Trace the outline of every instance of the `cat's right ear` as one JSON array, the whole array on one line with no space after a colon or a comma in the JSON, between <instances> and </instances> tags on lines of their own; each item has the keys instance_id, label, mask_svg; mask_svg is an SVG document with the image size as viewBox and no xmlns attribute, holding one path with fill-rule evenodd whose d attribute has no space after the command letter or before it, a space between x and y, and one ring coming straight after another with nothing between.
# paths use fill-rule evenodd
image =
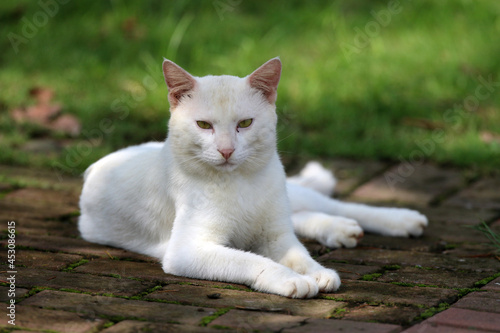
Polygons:
<instances>
[{"instance_id":1,"label":"cat's right ear","mask_svg":"<svg viewBox=\"0 0 500 333\"><path fill-rule=\"evenodd\" d=\"M268 61L248 76L248 81L251 87L256 89L260 91L269 103L273 104L276 102L277 94L277 89L281 74L281 62L278 56Z\"/></svg>"},{"instance_id":2,"label":"cat's right ear","mask_svg":"<svg viewBox=\"0 0 500 333\"><path fill-rule=\"evenodd\" d=\"M172 110L180 103L181 98L189 94L189 92L193 90L196 84L196 81L193 76L176 64L170 60L164 59L163 65L162 65L164 77L169 91L168 96L169 101Z\"/></svg>"}]
</instances>

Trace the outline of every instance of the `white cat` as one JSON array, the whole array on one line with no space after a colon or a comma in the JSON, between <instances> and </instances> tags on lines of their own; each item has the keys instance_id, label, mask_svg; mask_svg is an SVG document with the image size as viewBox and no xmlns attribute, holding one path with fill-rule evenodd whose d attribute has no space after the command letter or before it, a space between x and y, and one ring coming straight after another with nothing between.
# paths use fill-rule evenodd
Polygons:
<instances>
[{"instance_id":1,"label":"white cat","mask_svg":"<svg viewBox=\"0 0 500 333\"><path fill-rule=\"evenodd\" d=\"M195 278L241 283L260 291L298 298L314 297L319 291L332 292L340 286L339 275L333 270L324 268L313 260L294 234L315 238L327 246L355 246L363 231L352 218L358 220L366 230L396 235L420 235L427 222L426 218L415 211L377 208L356 204L340 203L319 192L332 190L334 183L333 176L317 165L312 164L287 184L283 167L276 150L276 121L275 104L282 63L275 57L247 77L219 76L194 77L168 59L163 62L163 71L169 91L168 97L171 107L168 138L164 143L148 143L120 150L101 159L87 169L80 202L81 212L79 228L83 238L89 241L123 248L158 258L165 272Z\"/></svg>"}]
</instances>

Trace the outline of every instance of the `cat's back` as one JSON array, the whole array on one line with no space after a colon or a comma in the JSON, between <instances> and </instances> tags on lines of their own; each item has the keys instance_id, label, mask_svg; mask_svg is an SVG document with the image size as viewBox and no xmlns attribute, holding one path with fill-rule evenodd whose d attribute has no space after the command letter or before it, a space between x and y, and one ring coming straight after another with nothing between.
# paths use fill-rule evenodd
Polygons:
<instances>
[{"instance_id":1,"label":"cat's back","mask_svg":"<svg viewBox=\"0 0 500 333\"><path fill-rule=\"evenodd\" d=\"M102 158L90 166L86 171L84 175L84 183L80 203L82 210L92 209L91 206L100 206L104 203L111 207L125 206L131 203L137 203L138 199L146 195L151 196L163 179L158 179L162 176L160 167L165 164L161 162L162 156L163 143L150 142L148 143L121 149Z\"/></svg>"},{"instance_id":2,"label":"cat's back","mask_svg":"<svg viewBox=\"0 0 500 333\"><path fill-rule=\"evenodd\" d=\"M121 247L134 251L154 256L158 256L156 245L163 239L167 239L170 232L169 223L173 220L174 210L168 194L168 177L165 173L168 167L163 156L164 143L148 143L130 147L115 152L104 157L90 166L85 173L85 179L80 202L81 215L79 221L79 230L84 239L93 242Z\"/></svg>"},{"instance_id":3,"label":"cat's back","mask_svg":"<svg viewBox=\"0 0 500 333\"><path fill-rule=\"evenodd\" d=\"M127 172L131 172L136 168L140 167L141 165L150 163L157 159L165 143L153 142L149 142L140 145L132 146L122 149L107 155L91 165L84 173L84 179L86 183L90 178L104 173L109 174L111 171L115 176L126 174Z\"/></svg>"}]
</instances>

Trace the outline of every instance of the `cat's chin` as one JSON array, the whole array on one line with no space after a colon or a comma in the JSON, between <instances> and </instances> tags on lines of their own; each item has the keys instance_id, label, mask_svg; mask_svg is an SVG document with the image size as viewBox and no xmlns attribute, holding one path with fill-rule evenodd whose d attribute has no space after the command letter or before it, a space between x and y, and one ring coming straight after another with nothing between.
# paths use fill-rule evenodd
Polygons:
<instances>
[{"instance_id":1,"label":"cat's chin","mask_svg":"<svg viewBox=\"0 0 500 333\"><path fill-rule=\"evenodd\" d=\"M218 170L222 171L231 172L235 170L238 166L238 164L232 163L227 161L220 164L215 165L215 168Z\"/></svg>"}]
</instances>

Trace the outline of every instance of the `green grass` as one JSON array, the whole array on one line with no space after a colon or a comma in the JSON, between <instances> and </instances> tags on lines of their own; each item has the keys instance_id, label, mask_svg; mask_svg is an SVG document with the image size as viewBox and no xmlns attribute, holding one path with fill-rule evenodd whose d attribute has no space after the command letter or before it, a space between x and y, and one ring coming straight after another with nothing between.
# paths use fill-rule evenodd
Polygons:
<instances>
[{"instance_id":1,"label":"green grass","mask_svg":"<svg viewBox=\"0 0 500 333\"><path fill-rule=\"evenodd\" d=\"M164 139L168 114L167 92L161 73L162 56L171 59L195 75L220 74L246 75L270 58L280 56L284 65L278 100L280 150L283 156L308 158L336 156L400 160L418 163L423 159L487 172L500 168L500 140L488 143L481 140L481 132L500 133L500 94L499 25L500 1L439 0L400 1L400 6L388 17L388 1L361 0L357 1L221 1L217 2L179 1L118 1L71 2L59 6L56 14L19 45L17 54L8 38L1 38L0 71L0 163L42 166L55 165L58 170L78 174L99 157L121 147L146 141ZM32 138L49 136L60 140L62 136L31 126L14 124L7 111L31 103L26 94L34 86L49 87L56 92L55 100L63 105L65 112L76 115L82 122L84 133L60 154L50 155L28 153L21 149ZM35 0L2 1L0 12L2 36L22 36L27 22L35 23L34 18L42 9ZM492 87L484 87L482 80L493 81ZM382 18L383 25L377 22L372 12Z\"/></svg>"},{"instance_id":2,"label":"green grass","mask_svg":"<svg viewBox=\"0 0 500 333\"><path fill-rule=\"evenodd\" d=\"M493 247L495 253L500 253L500 234L493 231L484 221L479 224L480 225L470 226L466 226L480 232L491 242L487 243L492 247Z\"/></svg>"}]
</instances>

